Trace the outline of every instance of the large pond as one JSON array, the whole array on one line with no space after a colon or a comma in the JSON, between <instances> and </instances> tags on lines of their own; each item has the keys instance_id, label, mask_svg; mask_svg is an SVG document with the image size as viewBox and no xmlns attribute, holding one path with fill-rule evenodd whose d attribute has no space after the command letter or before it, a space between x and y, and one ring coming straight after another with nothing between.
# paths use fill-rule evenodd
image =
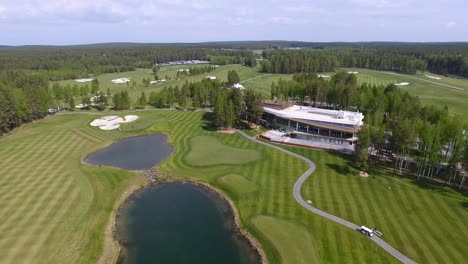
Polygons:
<instances>
[{"instance_id":1,"label":"large pond","mask_svg":"<svg viewBox=\"0 0 468 264\"><path fill-rule=\"evenodd\" d=\"M153 134L149 135L134 137L123 139L103 149L93 153L84 158L84 162L98 166L112 166L128 170L137 170L150 169L160 162L167 158L173 151L173 147L169 144L168 144L166 136L161 134Z\"/></svg>"},{"instance_id":2,"label":"large pond","mask_svg":"<svg viewBox=\"0 0 468 264\"><path fill-rule=\"evenodd\" d=\"M119 211L117 219L117 237L123 249L118 263L167 263L176 264L180 263L203 264L218 263L229 264L247 264L260 262L259 256L246 239L236 232L233 217L233 212L227 203L217 194L205 187L189 183L171 182L148 187L131 196Z\"/></svg>"}]
</instances>

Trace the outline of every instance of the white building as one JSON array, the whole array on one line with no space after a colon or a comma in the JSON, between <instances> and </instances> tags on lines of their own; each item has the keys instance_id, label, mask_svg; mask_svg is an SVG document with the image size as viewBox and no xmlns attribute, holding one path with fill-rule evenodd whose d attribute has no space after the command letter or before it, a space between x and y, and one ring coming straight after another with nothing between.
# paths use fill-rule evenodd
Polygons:
<instances>
[{"instance_id":1,"label":"white building","mask_svg":"<svg viewBox=\"0 0 468 264\"><path fill-rule=\"evenodd\" d=\"M291 138L341 145L354 145L357 140L357 134L360 128L363 124L364 115L359 112L354 112L348 111L323 109L306 106L291 105L282 103L265 102L264 107L263 122L272 127L287 132Z\"/></svg>"},{"instance_id":2,"label":"white building","mask_svg":"<svg viewBox=\"0 0 468 264\"><path fill-rule=\"evenodd\" d=\"M233 88L240 89L240 90L244 90L245 88L242 84L238 83L237 83L233 85Z\"/></svg>"}]
</instances>

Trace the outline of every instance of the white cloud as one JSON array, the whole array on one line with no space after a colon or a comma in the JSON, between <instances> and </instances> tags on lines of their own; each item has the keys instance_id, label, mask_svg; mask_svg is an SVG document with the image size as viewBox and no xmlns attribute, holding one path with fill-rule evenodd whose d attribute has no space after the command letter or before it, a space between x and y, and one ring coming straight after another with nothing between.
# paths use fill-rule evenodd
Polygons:
<instances>
[{"instance_id":1,"label":"white cloud","mask_svg":"<svg viewBox=\"0 0 468 264\"><path fill-rule=\"evenodd\" d=\"M447 28L450 29L455 28L457 25L458 24L454 21L449 21L446 25Z\"/></svg>"}]
</instances>

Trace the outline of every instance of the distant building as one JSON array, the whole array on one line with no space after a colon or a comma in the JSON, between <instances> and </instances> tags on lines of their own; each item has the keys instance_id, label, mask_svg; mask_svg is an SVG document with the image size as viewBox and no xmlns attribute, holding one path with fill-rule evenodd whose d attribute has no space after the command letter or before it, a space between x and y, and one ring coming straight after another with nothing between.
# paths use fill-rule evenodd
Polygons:
<instances>
[{"instance_id":1,"label":"distant building","mask_svg":"<svg viewBox=\"0 0 468 264\"><path fill-rule=\"evenodd\" d=\"M358 139L357 134L360 128L363 124L364 115L359 112L352 112L348 111L323 109L306 106L300 106L287 103L264 102L264 112L262 120L266 125L285 132L292 138L323 143L342 145L354 145Z\"/></svg>"}]
</instances>

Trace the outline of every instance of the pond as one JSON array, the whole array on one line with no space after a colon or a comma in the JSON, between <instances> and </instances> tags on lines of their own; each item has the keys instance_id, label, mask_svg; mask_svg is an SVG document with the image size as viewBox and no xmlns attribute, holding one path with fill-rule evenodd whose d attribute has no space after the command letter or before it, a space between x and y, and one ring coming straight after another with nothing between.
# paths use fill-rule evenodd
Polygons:
<instances>
[{"instance_id":1,"label":"pond","mask_svg":"<svg viewBox=\"0 0 468 264\"><path fill-rule=\"evenodd\" d=\"M84 162L90 164L98 166L112 166L127 170L141 170L150 169L160 162L164 160L173 152L173 148L167 141L167 137L162 134L153 134L148 135L126 138L118 141L103 149L93 153L85 157Z\"/></svg>"},{"instance_id":2,"label":"pond","mask_svg":"<svg viewBox=\"0 0 468 264\"><path fill-rule=\"evenodd\" d=\"M256 250L251 247L249 242L236 231L232 210L225 200L217 194L205 187L191 183L171 182L144 188L130 197L121 208L118 214L116 227L117 237L123 249L118 262L122 264L133 263L169 263L176 264L181 263L202 264L218 263L229 264L242 264L261 263Z\"/></svg>"}]
</instances>

